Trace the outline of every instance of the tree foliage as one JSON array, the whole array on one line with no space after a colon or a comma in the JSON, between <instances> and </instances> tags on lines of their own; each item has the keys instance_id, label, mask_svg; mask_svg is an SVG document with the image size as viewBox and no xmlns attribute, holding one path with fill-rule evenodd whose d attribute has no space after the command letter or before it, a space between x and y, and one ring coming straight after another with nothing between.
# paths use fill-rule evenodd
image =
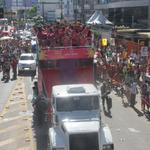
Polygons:
<instances>
[{"instance_id":1,"label":"tree foliage","mask_svg":"<svg viewBox=\"0 0 150 150\"><path fill-rule=\"evenodd\" d=\"M32 8L28 9L28 16L32 18L32 17L36 16L37 12L37 6L32 6Z\"/></svg>"}]
</instances>

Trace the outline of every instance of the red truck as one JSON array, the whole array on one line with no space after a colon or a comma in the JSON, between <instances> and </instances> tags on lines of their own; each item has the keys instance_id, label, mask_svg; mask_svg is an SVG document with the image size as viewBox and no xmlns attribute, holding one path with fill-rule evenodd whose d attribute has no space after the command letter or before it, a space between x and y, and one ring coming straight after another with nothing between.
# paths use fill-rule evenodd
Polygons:
<instances>
[{"instance_id":1,"label":"red truck","mask_svg":"<svg viewBox=\"0 0 150 150\"><path fill-rule=\"evenodd\" d=\"M90 29L84 25L79 23L77 24L68 24L70 25L63 24L47 25L40 27L34 27L34 32L36 33L38 40L39 46L38 55L37 53L38 63L38 88L39 94L43 94L50 99L51 95L52 86L57 85L63 84L84 83L94 83L93 57L95 52L91 45L92 45L92 34ZM51 112L51 108L49 108L49 112Z\"/></svg>"}]
</instances>

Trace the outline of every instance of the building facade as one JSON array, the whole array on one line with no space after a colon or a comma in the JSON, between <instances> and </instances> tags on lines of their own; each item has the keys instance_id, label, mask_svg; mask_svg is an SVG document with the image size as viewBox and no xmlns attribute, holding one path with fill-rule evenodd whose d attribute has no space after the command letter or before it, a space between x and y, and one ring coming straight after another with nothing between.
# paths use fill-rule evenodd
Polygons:
<instances>
[{"instance_id":1,"label":"building facade","mask_svg":"<svg viewBox=\"0 0 150 150\"><path fill-rule=\"evenodd\" d=\"M94 12L94 6L98 4L100 2L97 0L74 0L73 3L74 15L74 19L77 20L82 20L80 21L84 22L89 19L89 18Z\"/></svg>"},{"instance_id":2,"label":"building facade","mask_svg":"<svg viewBox=\"0 0 150 150\"><path fill-rule=\"evenodd\" d=\"M39 0L4 0L4 8L5 16L9 18L10 16L12 19L12 15L14 17L20 17L20 18L24 17L26 10L30 8L35 5L37 5L37 1Z\"/></svg>"},{"instance_id":3,"label":"building facade","mask_svg":"<svg viewBox=\"0 0 150 150\"><path fill-rule=\"evenodd\" d=\"M73 0L38 0L38 14L43 16L44 19L48 21L53 21L58 19L58 20L62 18L66 18L67 19L72 20L74 15L73 6Z\"/></svg>"},{"instance_id":4,"label":"building facade","mask_svg":"<svg viewBox=\"0 0 150 150\"><path fill-rule=\"evenodd\" d=\"M149 0L98 0L98 5L94 5L96 6L94 8L98 10L103 10L104 14L108 16L108 19L114 23L114 24L119 25L124 25L136 27L141 27L145 28L148 24L149 4Z\"/></svg>"},{"instance_id":5,"label":"building facade","mask_svg":"<svg viewBox=\"0 0 150 150\"><path fill-rule=\"evenodd\" d=\"M7 10L11 10L16 11L17 9L21 9L28 8L32 7L32 6L37 4L37 0L5 0L5 9Z\"/></svg>"}]
</instances>

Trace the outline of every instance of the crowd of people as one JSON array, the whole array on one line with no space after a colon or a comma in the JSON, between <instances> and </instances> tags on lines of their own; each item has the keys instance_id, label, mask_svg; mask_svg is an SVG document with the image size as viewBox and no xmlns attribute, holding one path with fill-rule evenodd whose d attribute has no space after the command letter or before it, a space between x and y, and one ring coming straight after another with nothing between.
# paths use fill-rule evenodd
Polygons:
<instances>
[{"instance_id":1,"label":"crowd of people","mask_svg":"<svg viewBox=\"0 0 150 150\"><path fill-rule=\"evenodd\" d=\"M6 39L8 40L4 40L0 41L0 71L2 72L2 76L1 81L7 82L11 79L12 80L16 80L17 78L17 68L18 60L20 56L21 53L30 51L31 47L31 42L29 41L25 41L13 39ZM13 73L12 77L10 77L10 73L11 69Z\"/></svg>"},{"instance_id":2,"label":"crowd of people","mask_svg":"<svg viewBox=\"0 0 150 150\"><path fill-rule=\"evenodd\" d=\"M148 72L149 65L147 63L148 56L141 56L140 52L139 52L135 49L131 50L130 54L129 52L128 54L128 50L126 47L122 47L122 49L117 49L117 47L108 46L108 47L103 48L99 48L96 55L97 55L97 71L98 73L96 78L101 79L109 85L111 84L111 88L116 89L116 87L120 87L120 90L124 88L124 94L127 98L129 106L134 107L136 103L137 100L136 95L140 93L141 95L141 110L145 112L145 111L149 111L150 105L150 81L146 80L146 75Z\"/></svg>"},{"instance_id":3,"label":"crowd of people","mask_svg":"<svg viewBox=\"0 0 150 150\"><path fill-rule=\"evenodd\" d=\"M87 46L91 45L91 40L92 36L91 32L90 27L87 27L87 26L77 22L77 23L72 24L64 23L58 23L54 25L50 24L51 25L45 25L38 27L39 26L34 27L34 31L36 32L39 42L39 46L40 44L43 48L45 46L48 47L54 47L71 46Z\"/></svg>"},{"instance_id":4,"label":"crowd of people","mask_svg":"<svg viewBox=\"0 0 150 150\"><path fill-rule=\"evenodd\" d=\"M141 97L141 107L142 111L149 110L150 104L150 86L149 82L146 82L145 77L148 68L147 61L148 56L142 56L138 50L134 49L129 53L127 47L123 46L117 45L115 47L108 44L106 47L97 47L97 53L96 51L97 59L97 76L99 79L103 79L103 81L109 81L113 86L110 87L124 87L125 94L127 97L129 105L133 107L136 103L136 96L138 93L137 87L141 88L140 89ZM61 23L39 26L41 27L35 26L33 28L38 38L39 45L43 47L50 47L75 46L88 46L92 44L92 35L90 27L89 27L77 22L78 23L67 24L69 23ZM0 41L0 63L1 71L3 72L3 76L1 80L5 80L7 83L10 79L10 71L12 68L13 75L12 79L17 79L17 65L19 57L21 53L30 51L32 48L31 43L34 43L34 41L26 41L11 39L8 40Z\"/></svg>"}]
</instances>

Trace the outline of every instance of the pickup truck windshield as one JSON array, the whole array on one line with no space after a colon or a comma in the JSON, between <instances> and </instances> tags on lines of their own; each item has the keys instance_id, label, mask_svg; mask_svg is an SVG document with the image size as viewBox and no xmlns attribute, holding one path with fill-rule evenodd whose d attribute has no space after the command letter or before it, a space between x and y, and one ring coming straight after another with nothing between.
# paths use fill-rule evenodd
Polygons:
<instances>
[{"instance_id":1,"label":"pickup truck windshield","mask_svg":"<svg viewBox=\"0 0 150 150\"><path fill-rule=\"evenodd\" d=\"M34 60L34 57L32 56L21 56L20 60Z\"/></svg>"},{"instance_id":2,"label":"pickup truck windshield","mask_svg":"<svg viewBox=\"0 0 150 150\"><path fill-rule=\"evenodd\" d=\"M99 109L99 97L97 96L81 96L77 97L69 97L57 98L56 101L56 107L57 111L80 111L84 110L82 111L89 110L95 110Z\"/></svg>"}]
</instances>

